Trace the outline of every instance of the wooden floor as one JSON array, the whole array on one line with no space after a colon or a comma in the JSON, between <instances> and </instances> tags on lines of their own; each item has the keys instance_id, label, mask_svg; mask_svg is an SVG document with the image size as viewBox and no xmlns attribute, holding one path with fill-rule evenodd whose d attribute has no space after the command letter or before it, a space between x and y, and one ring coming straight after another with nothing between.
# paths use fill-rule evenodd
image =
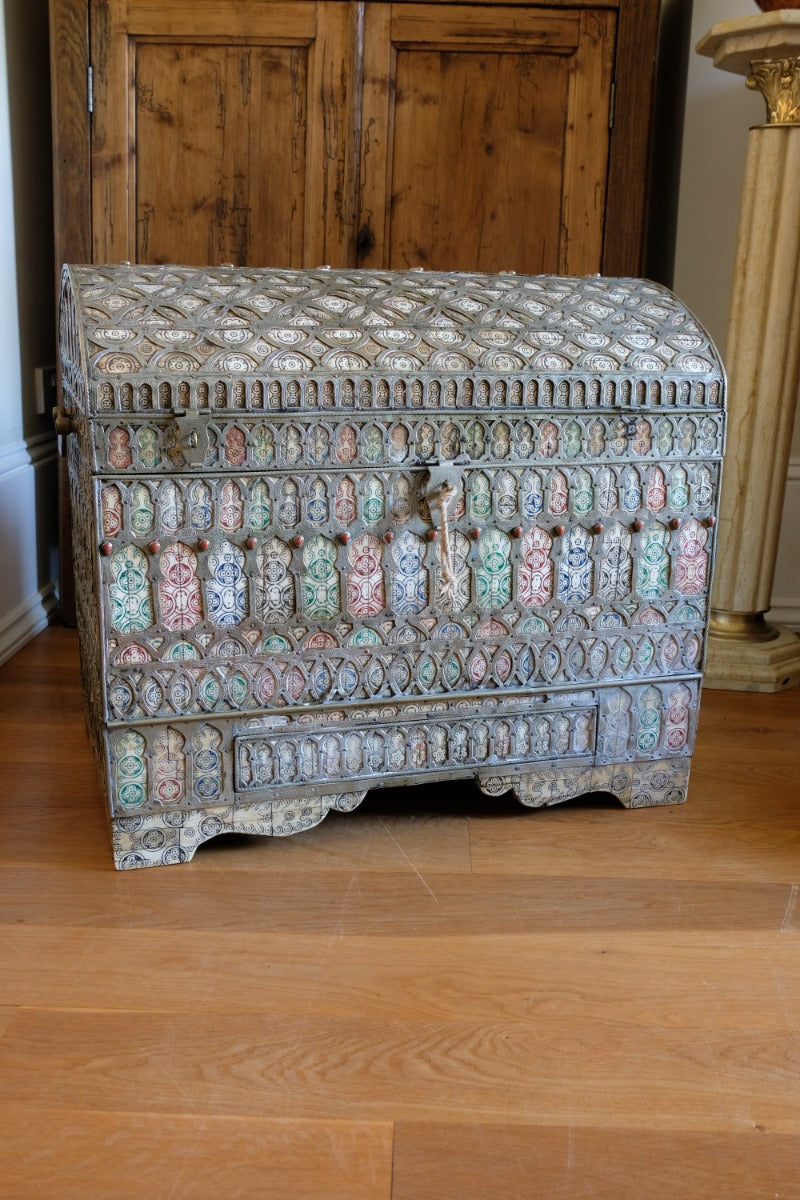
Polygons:
<instances>
[{"instance_id":1,"label":"wooden floor","mask_svg":"<svg viewBox=\"0 0 800 1200\"><path fill-rule=\"evenodd\" d=\"M629 811L601 798L536 812L461 787L373 793L356 814L330 816L318 829L291 839L225 838L207 844L187 866L114 872L94 768L84 733L74 632L54 627L0 669L3 796L0 820L0 1196L5 1200L149 1200L262 1197L272 1200L573 1200L768 1200L800 1197L800 690L769 696L706 692L689 802L676 808Z\"/></svg>"}]
</instances>

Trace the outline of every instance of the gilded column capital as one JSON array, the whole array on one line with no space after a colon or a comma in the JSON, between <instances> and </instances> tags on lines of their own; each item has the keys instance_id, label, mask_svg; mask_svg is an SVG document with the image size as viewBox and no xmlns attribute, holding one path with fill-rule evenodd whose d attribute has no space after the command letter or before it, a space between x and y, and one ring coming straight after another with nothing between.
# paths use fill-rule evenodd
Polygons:
<instances>
[{"instance_id":1,"label":"gilded column capital","mask_svg":"<svg viewBox=\"0 0 800 1200\"><path fill-rule=\"evenodd\" d=\"M768 118L767 123L771 125L800 125L800 57L755 60L750 63L751 71L746 80L747 87L761 92L766 102Z\"/></svg>"}]
</instances>

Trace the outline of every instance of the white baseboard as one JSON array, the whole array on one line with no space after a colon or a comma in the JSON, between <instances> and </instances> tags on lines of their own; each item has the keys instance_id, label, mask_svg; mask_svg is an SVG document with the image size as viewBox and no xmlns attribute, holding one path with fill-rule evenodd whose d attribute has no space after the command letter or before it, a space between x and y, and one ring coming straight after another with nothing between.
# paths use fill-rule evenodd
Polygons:
<instances>
[{"instance_id":1,"label":"white baseboard","mask_svg":"<svg viewBox=\"0 0 800 1200\"><path fill-rule=\"evenodd\" d=\"M54 433L45 432L0 447L0 543L3 547L3 571L0 575L0 663L6 661L49 623L57 606L57 469L58 452Z\"/></svg>"},{"instance_id":2,"label":"white baseboard","mask_svg":"<svg viewBox=\"0 0 800 1200\"><path fill-rule=\"evenodd\" d=\"M55 582L51 582L39 592L26 600L15 609L0 620L0 664L4 663L50 623L58 606L58 599Z\"/></svg>"},{"instance_id":3,"label":"white baseboard","mask_svg":"<svg viewBox=\"0 0 800 1200\"><path fill-rule=\"evenodd\" d=\"M28 467L37 467L58 458L58 452L56 438L53 432L47 431L0 447L0 477L10 476L14 471Z\"/></svg>"}]
</instances>

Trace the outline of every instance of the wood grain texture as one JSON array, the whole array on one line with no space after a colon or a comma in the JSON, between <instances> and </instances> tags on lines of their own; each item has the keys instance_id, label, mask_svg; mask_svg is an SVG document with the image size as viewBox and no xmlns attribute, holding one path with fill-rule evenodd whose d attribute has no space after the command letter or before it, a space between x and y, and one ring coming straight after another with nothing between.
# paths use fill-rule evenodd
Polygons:
<instances>
[{"instance_id":1,"label":"wood grain texture","mask_svg":"<svg viewBox=\"0 0 800 1200\"><path fill-rule=\"evenodd\" d=\"M362 256L366 266L383 262L394 267L588 273L599 269L602 249L608 149L608 101L613 64L614 15L607 13L582 14L569 10L404 4L366 7L362 182L362 213L376 240L372 253Z\"/></svg>"},{"instance_id":2,"label":"wood grain texture","mask_svg":"<svg viewBox=\"0 0 800 1200\"><path fill-rule=\"evenodd\" d=\"M602 272L607 275L635 275L641 273L645 232L648 213L647 183L651 150L654 87L660 4L651 0L619 0L615 77L616 83L614 122L611 134L609 160L609 184L606 199L606 237L604 245Z\"/></svg>"},{"instance_id":3,"label":"wood grain texture","mask_svg":"<svg viewBox=\"0 0 800 1200\"><path fill-rule=\"evenodd\" d=\"M51 1200L84 1200L88 1195L116 1200L140 1200L144 1196L172 1200L191 1196L195 1200L247 1200L255 1196L285 1196L297 1200L389 1200L391 1193L392 1126L388 1123L303 1122L282 1119L279 1114L238 1119L168 1114L101 1114L50 1108L21 1112L15 1108L1 1108L0 1113L0 1157L4 1164L3 1195L11 1199L42 1195ZM31 1129L46 1130L46 1137L31 1137Z\"/></svg>"},{"instance_id":4,"label":"wood grain texture","mask_svg":"<svg viewBox=\"0 0 800 1200\"><path fill-rule=\"evenodd\" d=\"M140 0L97 0L92 15L92 59L96 65L92 155L94 260L291 266L347 263L352 256L355 199L356 101L353 95L356 5L282 0L221 5L170 0L156 5Z\"/></svg>"},{"instance_id":5,"label":"wood grain texture","mask_svg":"<svg viewBox=\"0 0 800 1200\"><path fill-rule=\"evenodd\" d=\"M89 37L88 0L50 0L51 80L51 98L53 129L55 271L54 288L57 296L61 266L64 261L89 261L91 252L91 206L90 126L87 102L87 69L89 62Z\"/></svg>"},{"instance_id":6,"label":"wood grain texture","mask_svg":"<svg viewBox=\"0 0 800 1200\"><path fill-rule=\"evenodd\" d=\"M302 261L306 165L303 132L308 85L308 47L302 46L152 44L146 42L136 47L136 232L135 261L155 263L174 262L176 245L181 247L181 260L190 263L279 264ZM213 104L215 121L208 119Z\"/></svg>"},{"instance_id":7,"label":"wood grain texture","mask_svg":"<svg viewBox=\"0 0 800 1200\"><path fill-rule=\"evenodd\" d=\"M668 1137L624 1129L591 1130L571 1125L549 1129L513 1126L456 1126L434 1123L426 1125L398 1125L395 1146L393 1200L417 1200L425 1194L432 1167L436 1163L437 1200L482 1200L486 1197L545 1197L549 1200L639 1200L646 1195L680 1200L764 1200L797 1196L797 1166L800 1161L800 1137L770 1134L762 1129L744 1129L728 1134L677 1132Z\"/></svg>"},{"instance_id":8,"label":"wood grain texture","mask_svg":"<svg viewBox=\"0 0 800 1200\"><path fill-rule=\"evenodd\" d=\"M707 1027L630 1027L613 1019L566 1024L555 1011L553 1019L408 1021L389 1014L373 1020L349 1015L286 1017L265 1004L260 1012L230 1014L199 1011L193 1020L183 1012L58 1011L21 1009L7 1027L0 1045L0 1072L9 1095L22 1107L40 1103L43 1076L62 1106L87 1111L191 1113L242 1116L267 1112L315 1120L429 1120L566 1124L580 1104L580 1124L603 1127L612 1112L616 1123L629 1128L719 1130L758 1123L775 1132L796 1133L800 1100L800 1044L783 1032L719 1030Z\"/></svg>"},{"instance_id":9,"label":"wood grain texture","mask_svg":"<svg viewBox=\"0 0 800 1200\"><path fill-rule=\"evenodd\" d=\"M584 274L601 270L606 239L606 198L608 187L611 88L614 75L616 21L613 14L600 11L582 11L580 15L580 36L570 77L570 93L564 141L563 189L559 270L566 274Z\"/></svg>"},{"instance_id":10,"label":"wood grain texture","mask_svg":"<svg viewBox=\"0 0 800 1200\"><path fill-rule=\"evenodd\" d=\"M333 954L326 934L305 934L293 936L247 931L204 932L163 930L48 927L21 925L6 930L6 958L0 965L0 991L11 1003L29 1009L56 1006L64 1010L92 1010L101 994L105 1011L121 1014L133 1011L242 1015L246 1020L265 1007L283 1019L310 1018L333 1021L342 1013L359 1020L380 1021L389 1011L395 1021L418 1022L551 1020L557 994L561 1020L649 1029L710 1031L780 1033L786 1022L785 999L800 992L800 961L794 941L782 932L741 932L736 936L691 932L674 935L668 945L659 933L503 935L490 941L479 935L438 938L434 962L428 938L342 935ZM740 993L737 971L743 951L754 966L754 980L746 992ZM138 965L149 958L170 969L143 973Z\"/></svg>"},{"instance_id":11,"label":"wood grain texture","mask_svg":"<svg viewBox=\"0 0 800 1200\"><path fill-rule=\"evenodd\" d=\"M187 866L114 873L96 777L84 732L74 631L53 627L0 669L1 761L5 783L0 848L0 1134L4 1195L11 1197L289 1195L304 1199L481 1200L486 1196L629 1200L648 1194L686 1200L800 1197L800 908L796 731L800 690L772 695L704 694L690 799L679 807L628 812L599 797L536 812L465 789L421 788L369 796L362 808L290 839L226 838L208 843Z\"/></svg>"}]
</instances>

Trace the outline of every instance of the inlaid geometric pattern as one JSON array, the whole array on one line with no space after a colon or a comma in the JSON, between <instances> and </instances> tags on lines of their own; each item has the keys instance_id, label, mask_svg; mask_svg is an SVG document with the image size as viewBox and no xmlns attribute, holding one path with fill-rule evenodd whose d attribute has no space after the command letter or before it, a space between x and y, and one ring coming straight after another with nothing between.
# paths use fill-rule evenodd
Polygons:
<instances>
[{"instance_id":1,"label":"inlaid geometric pattern","mask_svg":"<svg viewBox=\"0 0 800 1200\"><path fill-rule=\"evenodd\" d=\"M394 273L137 267L65 268L61 336L64 401L76 427L70 445L84 673L92 734L102 761L119 866L186 860L200 842L227 828L286 835L359 803L367 787L457 776L474 779L489 796L510 790L526 805L549 804L602 786L630 805L670 803L685 797L704 650L724 426L722 372L710 339L672 295L640 280Z\"/></svg>"}]
</instances>

